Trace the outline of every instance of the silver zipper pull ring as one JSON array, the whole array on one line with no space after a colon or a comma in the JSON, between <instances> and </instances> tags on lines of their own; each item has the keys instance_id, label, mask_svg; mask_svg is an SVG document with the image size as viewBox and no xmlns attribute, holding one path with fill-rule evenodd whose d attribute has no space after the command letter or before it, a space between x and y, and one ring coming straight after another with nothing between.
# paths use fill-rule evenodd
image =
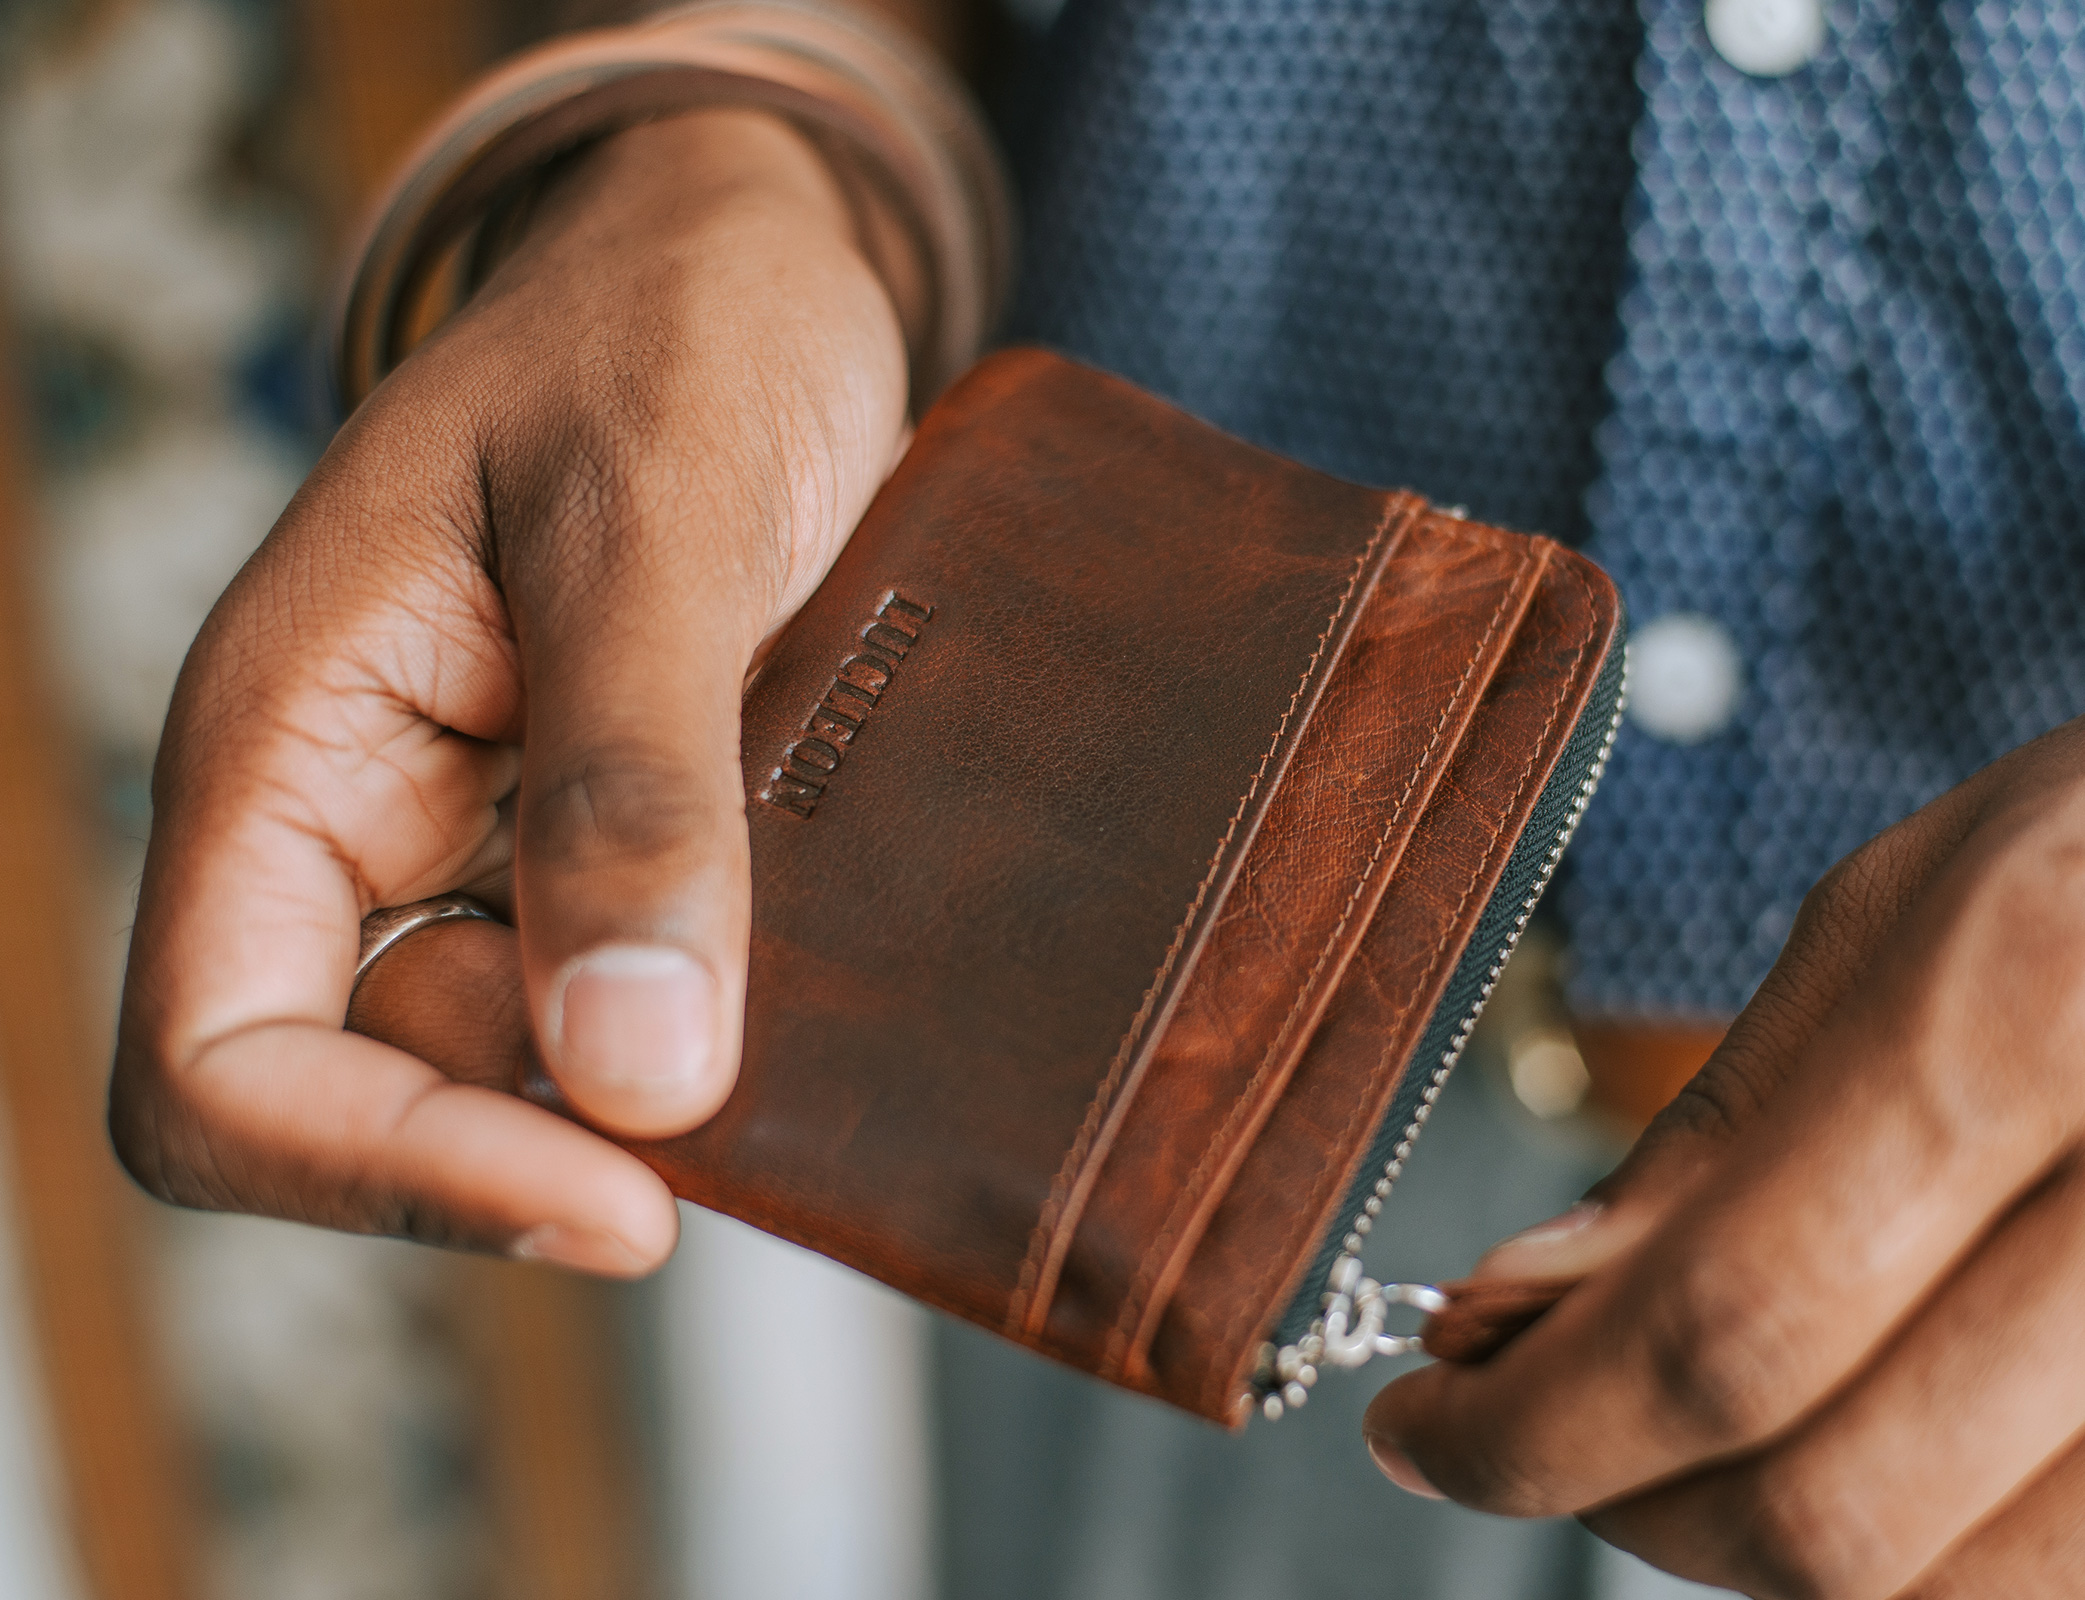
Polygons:
<instances>
[{"instance_id":1,"label":"silver zipper pull ring","mask_svg":"<svg viewBox=\"0 0 2085 1600\"><path fill-rule=\"evenodd\" d=\"M1408 1307L1430 1316L1446 1310L1449 1299L1432 1285L1409 1283L1381 1284L1362 1275L1358 1259L1344 1255L1335 1268L1327 1301L1323 1334L1325 1364L1346 1368L1358 1367L1379 1356L1396 1357L1422 1352L1423 1346L1419 1334L1395 1335L1384 1332L1389 1311L1395 1307Z\"/></svg>"},{"instance_id":2,"label":"silver zipper pull ring","mask_svg":"<svg viewBox=\"0 0 2085 1600\"><path fill-rule=\"evenodd\" d=\"M1386 1312L1391 1307L1408 1307L1430 1317L1446 1312L1450 1303L1448 1297L1435 1286L1415 1283L1397 1283L1381 1286L1380 1303ZM1416 1332L1408 1335L1377 1334L1376 1354L1392 1357L1424 1353L1423 1337Z\"/></svg>"},{"instance_id":3,"label":"silver zipper pull ring","mask_svg":"<svg viewBox=\"0 0 2085 1600\"><path fill-rule=\"evenodd\" d=\"M1304 1404L1321 1367L1353 1369L1374 1359L1424 1353L1421 1335L1398 1335L1384 1332L1387 1315L1393 1308L1407 1307L1430 1317L1448 1309L1449 1298L1433 1285L1410 1283L1381 1284L1362 1275L1359 1259L1346 1253L1335 1261L1324 1300L1324 1314L1295 1346L1263 1346L1256 1382L1263 1389L1262 1410L1271 1421Z\"/></svg>"}]
</instances>

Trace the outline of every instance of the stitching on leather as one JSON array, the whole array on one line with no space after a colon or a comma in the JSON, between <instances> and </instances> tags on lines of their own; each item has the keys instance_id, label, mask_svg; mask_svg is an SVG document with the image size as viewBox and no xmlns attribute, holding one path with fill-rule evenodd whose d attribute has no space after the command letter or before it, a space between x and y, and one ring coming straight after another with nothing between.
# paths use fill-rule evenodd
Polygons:
<instances>
[{"instance_id":1,"label":"stitching on leather","mask_svg":"<svg viewBox=\"0 0 2085 1600\"><path fill-rule=\"evenodd\" d=\"M1412 513L1410 499L1393 495L1386 504L1378 524L1359 556L1271 739L1212 856L1209 865L1126 1032L1066 1154L1033 1229L1003 1326L1008 1335L1019 1335L1044 1263L1053 1247L1062 1207L1080 1171L1131 1057L1242 820L1364 572L1399 512Z\"/></svg>"},{"instance_id":2,"label":"stitching on leather","mask_svg":"<svg viewBox=\"0 0 2085 1600\"><path fill-rule=\"evenodd\" d=\"M1406 996L1391 1031L1401 1030L1411 1014L1415 995L1431 986L1463 911L1503 840L1498 829L1494 829L1493 838L1457 903L1421 982ZM1590 633L1580 645L1512 795L1499 811L1500 824L1514 809L1548 741L1564 703L1578 679L1579 670L1592 641ZM1215 1349L1229 1348L1240 1324L1265 1297L1269 1280L1279 1272L1295 1247L1294 1232L1229 1320ZM1361 1096L1340 1131L1338 1143L1344 1147L1352 1138L1387 1059L1387 1052L1370 1076L1370 1094ZM1324 1206L1327 1188L1344 1181L1342 1175L1328 1171L1314 1188L1308 1205L1300 1213L1308 1220ZM1212 1368L1202 1394L1204 1405L1214 1405L1222 1398L1215 1393L1225 1378L1220 1369ZM1592 593L1581 572L1572 573L1590 609L1593 605Z\"/></svg>"},{"instance_id":3,"label":"stitching on leather","mask_svg":"<svg viewBox=\"0 0 2085 1600\"><path fill-rule=\"evenodd\" d=\"M1457 903L1421 982L1408 994L1390 1031L1400 1032L1410 1016L1416 994L1431 987L1463 911L1503 840L1495 827L1492 841ZM1581 643L1511 796L1499 812L1501 826L1517 804L1546 746L1564 705L1578 681L1580 669L1594 636L1590 630ZM1213 1349L1220 1352L1232 1346L1240 1324L1264 1302L1270 1280L1285 1269L1295 1250L1296 1233L1291 1234L1248 1294L1243 1297ZM1356 1125L1362 1118L1387 1061L1387 1052L1370 1075L1369 1093L1359 1096L1339 1135L1338 1146L1345 1147L1353 1138ZM1308 1204L1298 1212L1308 1222L1323 1208L1328 1187L1345 1182L1345 1175L1329 1169L1313 1190ZM1205 1410L1219 1404L1226 1375L1221 1367L1211 1364L1200 1397ZM1590 611L1597 612L1590 585L1575 567L1570 569Z\"/></svg>"},{"instance_id":4,"label":"stitching on leather","mask_svg":"<svg viewBox=\"0 0 2085 1600\"><path fill-rule=\"evenodd\" d=\"M1197 1206L1211 1170L1228 1148L1239 1120L1247 1115L1262 1082L1287 1043L1374 872L1477 669L1486 656L1501 623L1538 551L1530 544L1516 568L1402 792L1348 894L1341 913L1274 1038L1175 1201L1158 1236L1145 1252L1105 1349L1103 1376L1113 1376L1113 1369L1126 1358L1128 1344L1143 1320L1144 1304L1184 1218Z\"/></svg>"}]
</instances>

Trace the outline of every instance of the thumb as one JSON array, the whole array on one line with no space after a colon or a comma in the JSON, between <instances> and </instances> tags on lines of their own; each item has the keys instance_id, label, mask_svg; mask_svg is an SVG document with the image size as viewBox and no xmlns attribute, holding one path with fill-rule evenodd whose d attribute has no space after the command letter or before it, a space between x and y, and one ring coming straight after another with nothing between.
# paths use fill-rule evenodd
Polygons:
<instances>
[{"instance_id":1,"label":"thumb","mask_svg":"<svg viewBox=\"0 0 2085 1600\"><path fill-rule=\"evenodd\" d=\"M712 1115L731 1093L738 1067L750 916L749 864L738 742L739 691L767 606L744 579L713 570L700 538L654 537L636 529L592 536L579 582L566 573L548 596L518 596L517 620L529 706L517 820L516 907L531 1015L545 1064L574 1107L590 1120L626 1136L658 1137L683 1131Z\"/></svg>"}]
</instances>

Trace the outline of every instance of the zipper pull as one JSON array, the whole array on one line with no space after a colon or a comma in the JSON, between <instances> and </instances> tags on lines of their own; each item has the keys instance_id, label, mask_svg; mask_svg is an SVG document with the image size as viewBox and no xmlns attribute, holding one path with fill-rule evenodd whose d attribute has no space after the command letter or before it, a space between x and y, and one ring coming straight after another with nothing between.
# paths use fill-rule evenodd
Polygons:
<instances>
[{"instance_id":1,"label":"zipper pull","mask_svg":"<svg viewBox=\"0 0 2085 1600\"><path fill-rule=\"evenodd\" d=\"M1413 1283L1382 1284L1363 1276L1358 1258L1344 1253L1335 1261L1324 1300L1325 1314L1297 1344L1280 1348L1264 1345L1254 1382L1261 1395L1261 1409L1270 1422L1305 1404L1320 1367L1358 1368L1378 1356L1398 1357L1423 1351L1420 1335L1394 1335L1383 1332L1389 1310L1402 1305L1432 1317L1448 1309L1450 1300L1437 1286Z\"/></svg>"},{"instance_id":2,"label":"zipper pull","mask_svg":"<svg viewBox=\"0 0 2085 1600\"><path fill-rule=\"evenodd\" d=\"M1344 1368L1357 1368L1377 1356L1396 1357L1420 1352L1423 1347L1419 1334L1394 1335L1383 1332L1390 1308L1404 1306L1431 1317L1448 1309L1449 1298L1433 1285L1409 1283L1383 1284L1361 1275L1360 1262L1352 1256L1341 1256L1331 1276L1331 1290L1324 1325L1325 1363Z\"/></svg>"}]
</instances>

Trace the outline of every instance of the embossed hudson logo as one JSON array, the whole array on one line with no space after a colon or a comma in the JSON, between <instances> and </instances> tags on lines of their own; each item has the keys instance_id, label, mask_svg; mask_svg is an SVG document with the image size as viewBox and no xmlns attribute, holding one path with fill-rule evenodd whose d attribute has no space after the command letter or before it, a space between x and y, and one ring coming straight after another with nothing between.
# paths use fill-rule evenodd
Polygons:
<instances>
[{"instance_id":1,"label":"embossed hudson logo","mask_svg":"<svg viewBox=\"0 0 2085 1600\"><path fill-rule=\"evenodd\" d=\"M934 609L889 591L857 636L863 647L841 667L759 795L760 801L808 820L870 714L891 683L897 668L917 642Z\"/></svg>"}]
</instances>

